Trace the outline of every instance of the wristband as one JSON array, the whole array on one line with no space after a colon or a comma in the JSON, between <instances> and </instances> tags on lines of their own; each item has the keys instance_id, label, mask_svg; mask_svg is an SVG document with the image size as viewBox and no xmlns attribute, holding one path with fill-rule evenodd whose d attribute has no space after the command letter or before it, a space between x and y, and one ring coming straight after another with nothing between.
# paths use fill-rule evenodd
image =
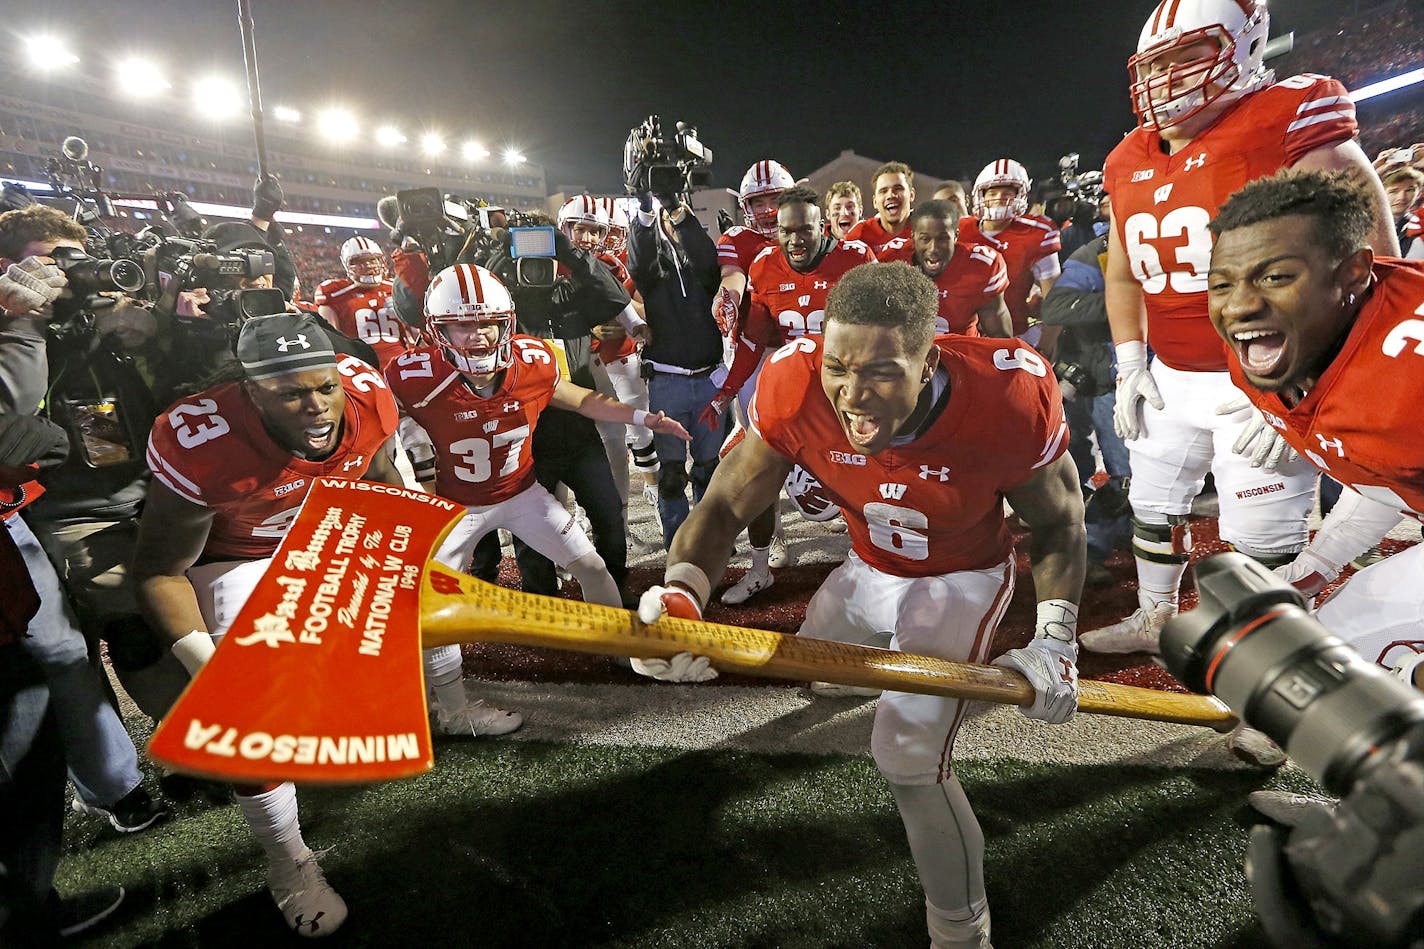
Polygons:
<instances>
[{"instance_id":1,"label":"wristband","mask_svg":"<svg viewBox=\"0 0 1424 949\"><path fill-rule=\"evenodd\" d=\"M195 676L215 651L214 643L208 633L200 630L193 630L172 644L172 652L191 676Z\"/></svg>"},{"instance_id":2,"label":"wristband","mask_svg":"<svg viewBox=\"0 0 1424 949\"><path fill-rule=\"evenodd\" d=\"M1129 340L1115 345L1115 351L1119 374L1130 368L1145 368L1147 354L1146 343L1142 340Z\"/></svg>"},{"instance_id":3,"label":"wristband","mask_svg":"<svg viewBox=\"0 0 1424 949\"><path fill-rule=\"evenodd\" d=\"M1075 641L1078 616L1078 606L1070 601L1058 599L1041 600L1037 605L1035 632L1035 639L1048 639L1070 644Z\"/></svg>"},{"instance_id":4,"label":"wristband","mask_svg":"<svg viewBox=\"0 0 1424 949\"><path fill-rule=\"evenodd\" d=\"M669 565L665 570L664 586L676 583L692 593L699 608L704 607L710 596L710 581L703 570L691 562L683 561Z\"/></svg>"},{"instance_id":5,"label":"wristband","mask_svg":"<svg viewBox=\"0 0 1424 949\"><path fill-rule=\"evenodd\" d=\"M650 413L640 409L635 409L632 414L631 424L635 426L647 428L647 420Z\"/></svg>"}]
</instances>

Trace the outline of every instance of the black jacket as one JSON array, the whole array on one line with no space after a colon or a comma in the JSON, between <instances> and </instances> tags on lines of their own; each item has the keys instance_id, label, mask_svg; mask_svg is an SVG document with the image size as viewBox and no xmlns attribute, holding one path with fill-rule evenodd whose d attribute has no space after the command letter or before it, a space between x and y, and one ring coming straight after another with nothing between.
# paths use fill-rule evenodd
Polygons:
<instances>
[{"instance_id":1,"label":"black jacket","mask_svg":"<svg viewBox=\"0 0 1424 949\"><path fill-rule=\"evenodd\" d=\"M696 217L689 210L675 229L679 240L675 243L667 239L655 219L651 225L644 223L640 213L630 223L629 270L644 302L650 338L643 351L643 359L696 371L718 365L722 358L722 339L711 309L713 296L721 280L716 247Z\"/></svg>"}]
</instances>

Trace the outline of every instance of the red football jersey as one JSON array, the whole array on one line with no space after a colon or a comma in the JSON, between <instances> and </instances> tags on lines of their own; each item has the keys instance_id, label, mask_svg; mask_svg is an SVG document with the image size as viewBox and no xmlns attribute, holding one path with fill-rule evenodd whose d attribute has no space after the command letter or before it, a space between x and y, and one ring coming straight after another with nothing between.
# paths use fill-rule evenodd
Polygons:
<instances>
[{"instance_id":1,"label":"red football jersey","mask_svg":"<svg viewBox=\"0 0 1424 949\"><path fill-rule=\"evenodd\" d=\"M531 439L541 412L548 406L560 378L556 356L546 340L517 334L511 341L513 359L497 389L486 398L475 394L437 346L420 347L398 357L386 369L387 379L400 405L429 435L436 452L436 494L469 507L501 503L535 483Z\"/></svg>"},{"instance_id":2,"label":"red football jersey","mask_svg":"<svg viewBox=\"0 0 1424 949\"><path fill-rule=\"evenodd\" d=\"M408 326L397 316L391 301L392 283L384 280L371 287L343 278L324 281L317 289L313 302L319 307L329 307L333 312L332 326L343 333L367 343L374 348L383 368L394 357L422 343L422 335L416 328Z\"/></svg>"},{"instance_id":3,"label":"red football jersey","mask_svg":"<svg viewBox=\"0 0 1424 949\"><path fill-rule=\"evenodd\" d=\"M859 241L865 243L877 257L889 242L897 238L910 238L911 230L908 218L903 226L893 234L887 231L877 215L859 221L846 235L845 241Z\"/></svg>"},{"instance_id":4,"label":"red football jersey","mask_svg":"<svg viewBox=\"0 0 1424 949\"><path fill-rule=\"evenodd\" d=\"M965 244L988 246L999 252L1005 262L1007 277L1004 299L1011 316L1014 335L1021 335L1027 330L1030 315L1029 296L1037 281L1033 268L1039 261L1052 256L1056 266L1056 256L1061 249L1060 235L1052 221L1045 217L1033 215L1016 216L1003 230L990 234L982 230L977 219L972 216L961 217L958 241Z\"/></svg>"},{"instance_id":5,"label":"red football jersey","mask_svg":"<svg viewBox=\"0 0 1424 949\"><path fill-rule=\"evenodd\" d=\"M751 426L770 447L820 479L830 497L842 509L855 552L869 565L894 576L917 577L996 566L1009 556L1013 544L1004 519L1003 493L1024 483L1066 450L1068 435L1059 388L1045 360L1019 340L941 337L935 341L950 382L938 416L918 438L868 457L846 439L836 411L822 390L820 375L822 337L807 335L778 350L763 368L750 409Z\"/></svg>"},{"instance_id":6,"label":"red football jersey","mask_svg":"<svg viewBox=\"0 0 1424 949\"><path fill-rule=\"evenodd\" d=\"M803 274L791 267L780 247L774 244L764 249L754 261L749 275L751 282L751 306L741 332L737 335L735 352L723 392L737 392L755 370L765 349L808 333L821 334L825 303L831 288L847 271L860 264L874 262L876 258L861 241L837 241L812 270Z\"/></svg>"},{"instance_id":7,"label":"red football jersey","mask_svg":"<svg viewBox=\"0 0 1424 949\"><path fill-rule=\"evenodd\" d=\"M270 556L286 534L316 476L359 480L398 425L397 407L379 372L354 356L338 356L338 366L346 398L341 437L335 451L321 461L298 458L272 440L240 383L225 383L178 401L156 420L150 434L146 459L155 478L184 499L214 510L214 519L202 556L214 560L251 560Z\"/></svg>"},{"instance_id":8,"label":"red football jersey","mask_svg":"<svg viewBox=\"0 0 1424 949\"><path fill-rule=\"evenodd\" d=\"M749 273L752 261L766 248L775 245L774 241L749 228L738 225L730 228L720 236L717 242L719 267L732 266L744 273Z\"/></svg>"},{"instance_id":9,"label":"red football jersey","mask_svg":"<svg viewBox=\"0 0 1424 949\"><path fill-rule=\"evenodd\" d=\"M936 321L936 335L951 333L969 336L979 336L977 311L1004 291L1008 285L1008 274L1004 258L993 248L983 244L971 245L957 240L950 260L935 282L939 295L939 308ZM914 265L914 242L908 238L897 238L887 244L885 250L876 256L882 262L902 262Z\"/></svg>"},{"instance_id":10,"label":"red football jersey","mask_svg":"<svg viewBox=\"0 0 1424 949\"><path fill-rule=\"evenodd\" d=\"M1206 285L1213 239L1206 227L1222 203L1244 184L1292 165L1316 148L1348 140L1357 132L1355 109L1344 86L1330 78L1303 73L1247 95L1173 156L1163 152L1157 133L1137 128L1107 156L1104 173L1105 188L1111 194L1114 220L1121 246L1145 294L1148 343L1167 365L1186 371L1220 371L1227 367L1226 353L1207 316Z\"/></svg>"},{"instance_id":11,"label":"red football jersey","mask_svg":"<svg viewBox=\"0 0 1424 949\"><path fill-rule=\"evenodd\" d=\"M1341 351L1305 398L1291 409L1276 394L1260 392L1246 381L1233 347L1224 346L1232 379L1292 446L1327 474L1375 501L1398 506L1401 511L1424 521L1424 442L1419 437L1419 407L1424 401L1424 262L1376 258L1373 289L1350 330Z\"/></svg>"}]
</instances>

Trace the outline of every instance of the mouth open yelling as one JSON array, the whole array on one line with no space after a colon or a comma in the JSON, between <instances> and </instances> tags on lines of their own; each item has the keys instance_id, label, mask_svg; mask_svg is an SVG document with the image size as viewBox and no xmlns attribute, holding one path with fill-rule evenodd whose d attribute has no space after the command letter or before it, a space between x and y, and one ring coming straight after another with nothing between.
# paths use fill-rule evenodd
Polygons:
<instances>
[{"instance_id":1,"label":"mouth open yelling","mask_svg":"<svg viewBox=\"0 0 1424 949\"><path fill-rule=\"evenodd\" d=\"M309 454L317 455L328 452L334 447L337 428L335 421L330 421L302 429L301 433L303 444Z\"/></svg>"},{"instance_id":2,"label":"mouth open yelling","mask_svg":"<svg viewBox=\"0 0 1424 949\"><path fill-rule=\"evenodd\" d=\"M1277 331L1266 329L1233 331L1231 340L1244 370L1255 377L1273 378L1285 369L1289 352L1285 335Z\"/></svg>"}]
</instances>

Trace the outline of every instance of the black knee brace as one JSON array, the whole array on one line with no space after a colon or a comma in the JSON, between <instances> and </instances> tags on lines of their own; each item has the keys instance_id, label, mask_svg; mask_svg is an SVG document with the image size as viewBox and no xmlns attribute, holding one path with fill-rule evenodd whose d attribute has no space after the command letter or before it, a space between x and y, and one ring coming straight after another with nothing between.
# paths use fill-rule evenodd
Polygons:
<instances>
[{"instance_id":1,"label":"black knee brace","mask_svg":"<svg viewBox=\"0 0 1424 949\"><path fill-rule=\"evenodd\" d=\"M1191 536L1187 515L1168 515L1168 524L1163 525L1147 523L1134 516L1132 520L1134 555L1148 561L1166 564L1184 564L1188 562L1191 545Z\"/></svg>"},{"instance_id":2,"label":"black knee brace","mask_svg":"<svg viewBox=\"0 0 1424 949\"><path fill-rule=\"evenodd\" d=\"M694 464L691 469L691 480L696 490L705 491L718 464L718 459L710 462Z\"/></svg>"},{"instance_id":3,"label":"black knee brace","mask_svg":"<svg viewBox=\"0 0 1424 949\"><path fill-rule=\"evenodd\" d=\"M675 464L662 464L658 470L657 481L659 496L666 500L671 500L685 496L685 490L689 479L682 463Z\"/></svg>"}]
</instances>

